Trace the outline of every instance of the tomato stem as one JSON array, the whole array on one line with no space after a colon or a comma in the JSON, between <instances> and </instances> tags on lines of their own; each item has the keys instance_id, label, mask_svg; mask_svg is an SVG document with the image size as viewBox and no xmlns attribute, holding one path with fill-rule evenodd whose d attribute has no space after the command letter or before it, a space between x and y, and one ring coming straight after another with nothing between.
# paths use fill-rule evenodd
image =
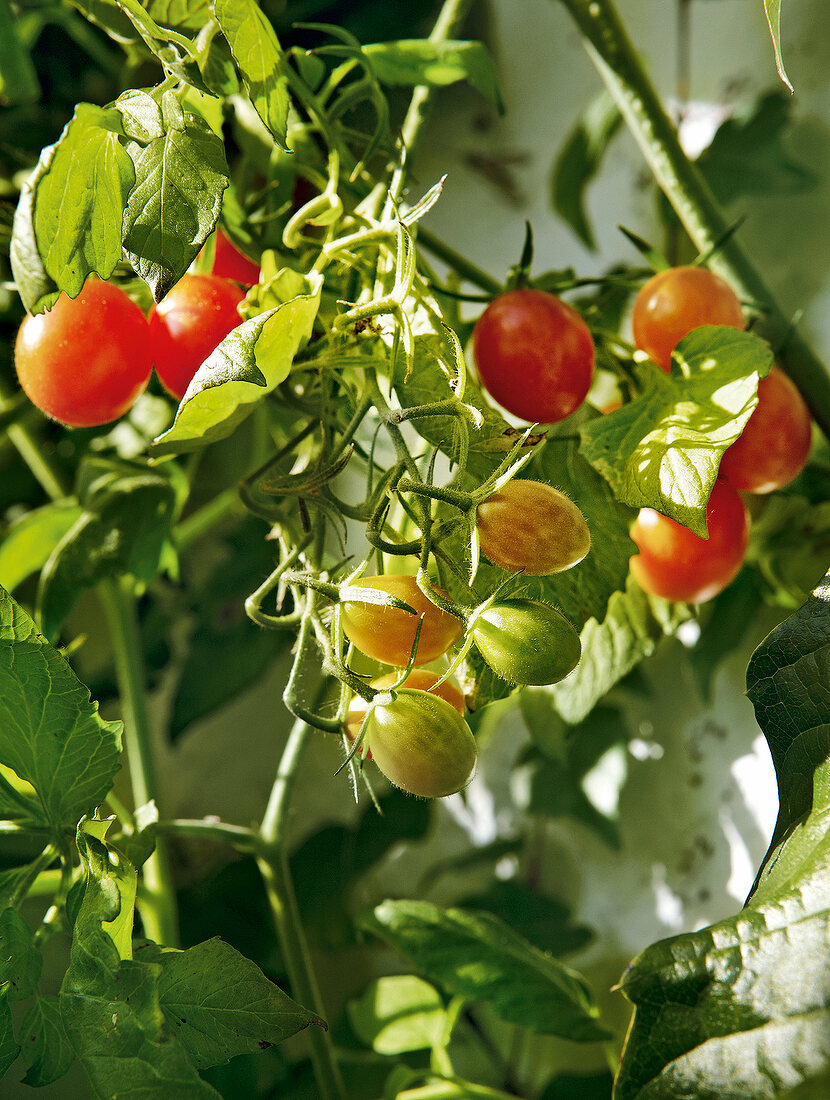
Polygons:
<instances>
[{"instance_id":1,"label":"tomato stem","mask_svg":"<svg viewBox=\"0 0 830 1100\"><path fill-rule=\"evenodd\" d=\"M712 257L710 267L728 281L741 299L763 305L756 330L771 343L781 366L785 368L799 388L824 434L830 438L830 370L794 329L792 318L781 310L752 260L746 255L735 234L728 236L730 224L699 169L683 151L675 126L667 114L633 46L611 0L562 0L582 32L589 55L607 86L659 185L671 204L698 251L706 253L720 240L722 244Z\"/></svg>"}]
</instances>

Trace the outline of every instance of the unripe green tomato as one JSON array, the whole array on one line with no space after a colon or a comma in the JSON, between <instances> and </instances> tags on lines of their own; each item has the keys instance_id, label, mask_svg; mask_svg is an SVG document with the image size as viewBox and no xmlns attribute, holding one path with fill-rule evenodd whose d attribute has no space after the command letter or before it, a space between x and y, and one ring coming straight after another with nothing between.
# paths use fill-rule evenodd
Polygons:
<instances>
[{"instance_id":1,"label":"unripe green tomato","mask_svg":"<svg viewBox=\"0 0 830 1100\"><path fill-rule=\"evenodd\" d=\"M551 575L568 569L580 562L589 552L591 541L588 525L580 509L564 494L544 483L531 480L519 479L510 481L480 504L477 510L477 524L481 550L491 562L507 570L521 571L530 576Z\"/></svg>"},{"instance_id":2,"label":"unripe green tomato","mask_svg":"<svg viewBox=\"0 0 830 1100\"><path fill-rule=\"evenodd\" d=\"M413 795L427 798L448 796L459 791L469 782L474 769L477 755L475 739L467 723L449 702L435 695L421 690L402 689L387 703L382 695L371 705L364 729L364 742L377 766L393 784Z\"/></svg>"},{"instance_id":3,"label":"unripe green tomato","mask_svg":"<svg viewBox=\"0 0 830 1100\"><path fill-rule=\"evenodd\" d=\"M514 597L495 603L478 614L472 626L472 638L483 659L496 674L509 683L523 685L548 685L560 681L576 667L581 655L581 644L578 632L558 609L542 602L524 597Z\"/></svg>"},{"instance_id":4,"label":"unripe green tomato","mask_svg":"<svg viewBox=\"0 0 830 1100\"><path fill-rule=\"evenodd\" d=\"M465 697L453 681L447 680L434 689L434 686L440 678L439 673L420 668L413 668L407 677L403 687L425 691L444 699L460 714L464 714L466 708ZM350 742L354 742L358 736L369 704L357 694L352 699L349 705L344 727ZM379 690L389 690L399 678L399 672L390 672L372 680L370 686ZM371 754L364 742L360 750L367 759L371 759Z\"/></svg>"}]
</instances>

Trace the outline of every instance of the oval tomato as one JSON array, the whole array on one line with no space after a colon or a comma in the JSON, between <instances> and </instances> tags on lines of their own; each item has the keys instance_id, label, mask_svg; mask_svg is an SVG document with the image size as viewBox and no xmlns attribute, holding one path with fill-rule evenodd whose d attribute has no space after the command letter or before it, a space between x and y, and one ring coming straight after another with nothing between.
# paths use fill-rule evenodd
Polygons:
<instances>
[{"instance_id":1,"label":"oval tomato","mask_svg":"<svg viewBox=\"0 0 830 1100\"><path fill-rule=\"evenodd\" d=\"M386 703L381 695L370 706L365 728L365 743L378 767L393 784L410 793L424 798L441 797L458 792L469 782L475 766L477 753L475 740L469 726L453 706L444 699L425 691L401 689Z\"/></svg>"},{"instance_id":2,"label":"oval tomato","mask_svg":"<svg viewBox=\"0 0 830 1100\"><path fill-rule=\"evenodd\" d=\"M744 329L745 322L740 301L727 283L717 275L705 268L692 266L678 266L659 272L646 282L635 298L632 314L632 325L635 344L666 372L670 371L672 351L684 336L702 325L720 325Z\"/></svg>"},{"instance_id":3,"label":"oval tomato","mask_svg":"<svg viewBox=\"0 0 830 1100\"><path fill-rule=\"evenodd\" d=\"M799 474L807 462L812 441L812 424L809 410L795 385L783 371L773 365L767 377L760 380L758 387L758 403L738 440L724 452L718 474L739 490L755 493L767 493L785 486Z\"/></svg>"},{"instance_id":4,"label":"oval tomato","mask_svg":"<svg viewBox=\"0 0 830 1100\"><path fill-rule=\"evenodd\" d=\"M460 714L464 714L466 707L464 696L456 685L448 679L433 690L434 685L440 678L439 674L425 669L413 668L405 681L404 687L424 691L444 699ZM345 723L345 731L350 741L354 742L358 735L368 708L367 702L359 696L354 696L350 703ZM398 672L389 672L371 681L371 687L382 691L390 688L398 680ZM364 743L360 749L369 760L373 756Z\"/></svg>"},{"instance_id":5,"label":"oval tomato","mask_svg":"<svg viewBox=\"0 0 830 1100\"><path fill-rule=\"evenodd\" d=\"M587 325L573 308L553 295L537 289L516 289L495 297L475 324L473 335L473 354L482 385L504 409L531 422L552 423L571 415L583 402L592 382L595 359L594 343Z\"/></svg>"},{"instance_id":6,"label":"oval tomato","mask_svg":"<svg viewBox=\"0 0 830 1100\"><path fill-rule=\"evenodd\" d=\"M408 662L418 626L419 616L423 618L415 665L425 664L442 655L463 633L463 624L459 619L437 607L423 593L412 575L388 574L374 577L364 577L351 583L359 587L381 590L402 600L415 610L414 615L401 609L353 601L342 601L342 623L345 634L360 651L376 660L392 665L405 666Z\"/></svg>"},{"instance_id":7,"label":"oval tomato","mask_svg":"<svg viewBox=\"0 0 830 1100\"><path fill-rule=\"evenodd\" d=\"M227 335L243 322L236 308L245 295L233 281L213 275L189 274L182 277L161 302L152 308L149 320L153 358L158 376L165 388L177 399L181 399L197 370Z\"/></svg>"},{"instance_id":8,"label":"oval tomato","mask_svg":"<svg viewBox=\"0 0 830 1100\"><path fill-rule=\"evenodd\" d=\"M587 523L580 509L564 494L544 483L522 479L513 479L484 501L477 509L477 524L481 550L494 564L511 571L521 571L530 576L551 575L571 568L586 556L590 548L590 534Z\"/></svg>"},{"instance_id":9,"label":"oval tomato","mask_svg":"<svg viewBox=\"0 0 830 1100\"><path fill-rule=\"evenodd\" d=\"M630 559L630 570L644 591L669 600L698 603L711 599L726 587L740 570L749 540L750 524L749 514L736 489L725 481L718 479L713 487L706 510L708 539L701 538L687 528L649 508L641 509L630 534L640 551Z\"/></svg>"},{"instance_id":10,"label":"oval tomato","mask_svg":"<svg viewBox=\"0 0 830 1100\"><path fill-rule=\"evenodd\" d=\"M471 626L473 640L483 659L496 674L509 683L523 685L546 685L555 683L567 676L576 666L581 656L581 643L579 635L573 626L557 608L530 598L514 597L495 603L475 616Z\"/></svg>"},{"instance_id":11,"label":"oval tomato","mask_svg":"<svg viewBox=\"0 0 830 1100\"><path fill-rule=\"evenodd\" d=\"M129 410L148 383L152 369L151 341L147 320L138 306L117 286L95 279L89 279L75 300L62 293L49 312L25 317L18 332L15 347L15 362L20 385L31 401L48 416L72 427L98 426L113 421Z\"/></svg>"}]
</instances>

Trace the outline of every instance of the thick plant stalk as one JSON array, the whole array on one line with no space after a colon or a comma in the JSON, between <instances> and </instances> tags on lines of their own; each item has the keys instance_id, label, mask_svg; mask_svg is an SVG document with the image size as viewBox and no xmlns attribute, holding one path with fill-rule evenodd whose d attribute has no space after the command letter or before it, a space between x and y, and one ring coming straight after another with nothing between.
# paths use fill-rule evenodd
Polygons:
<instances>
[{"instance_id":1,"label":"thick plant stalk","mask_svg":"<svg viewBox=\"0 0 830 1100\"><path fill-rule=\"evenodd\" d=\"M582 32L587 50L607 86L659 184L699 252L706 252L726 235L731 226L697 166L684 153L676 132L610 0L561 0ZM770 342L779 362L797 384L822 431L830 438L830 370L794 329L792 319L782 312L759 272L738 241L736 234L723 241L709 265L729 282L743 300L759 304L762 310L756 330Z\"/></svg>"}]
</instances>

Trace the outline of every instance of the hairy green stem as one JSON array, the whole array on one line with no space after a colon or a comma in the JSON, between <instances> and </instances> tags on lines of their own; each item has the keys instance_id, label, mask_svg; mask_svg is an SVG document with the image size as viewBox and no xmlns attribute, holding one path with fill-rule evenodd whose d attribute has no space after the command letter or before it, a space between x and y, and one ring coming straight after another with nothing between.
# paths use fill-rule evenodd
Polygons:
<instances>
[{"instance_id":1,"label":"hairy green stem","mask_svg":"<svg viewBox=\"0 0 830 1100\"><path fill-rule=\"evenodd\" d=\"M686 156L680 144L675 126L668 116L610 0L561 0L582 32L588 52L616 102L656 181L670 202L697 249L704 254L722 240L709 265L730 282L742 300L758 303L762 310L757 329L771 343L779 361L797 384L822 430L830 438L830 370L794 329L792 318L781 310L757 269L738 242L736 233L725 239L731 225L696 165Z\"/></svg>"},{"instance_id":2,"label":"hairy green stem","mask_svg":"<svg viewBox=\"0 0 830 1100\"><path fill-rule=\"evenodd\" d=\"M297 720L290 731L279 765L259 834L261 843L258 863L264 882L282 952L288 971L293 996L304 1006L324 1018L322 999L297 904L287 851L287 830L292 794L302 757L312 729L305 721ZM320 1100L346 1100L346 1093L329 1033L322 1027L312 1027L306 1030Z\"/></svg>"},{"instance_id":3,"label":"hairy green stem","mask_svg":"<svg viewBox=\"0 0 830 1100\"><path fill-rule=\"evenodd\" d=\"M99 590L108 621L125 730L125 741L134 804L136 808L158 798L150 717L147 702L147 682L142 641L132 580L124 577L101 583ZM166 845L160 837L154 851L143 866L144 900L141 911L147 937L166 946L178 946L178 935L176 902Z\"/></svg>"}]
</instances>

